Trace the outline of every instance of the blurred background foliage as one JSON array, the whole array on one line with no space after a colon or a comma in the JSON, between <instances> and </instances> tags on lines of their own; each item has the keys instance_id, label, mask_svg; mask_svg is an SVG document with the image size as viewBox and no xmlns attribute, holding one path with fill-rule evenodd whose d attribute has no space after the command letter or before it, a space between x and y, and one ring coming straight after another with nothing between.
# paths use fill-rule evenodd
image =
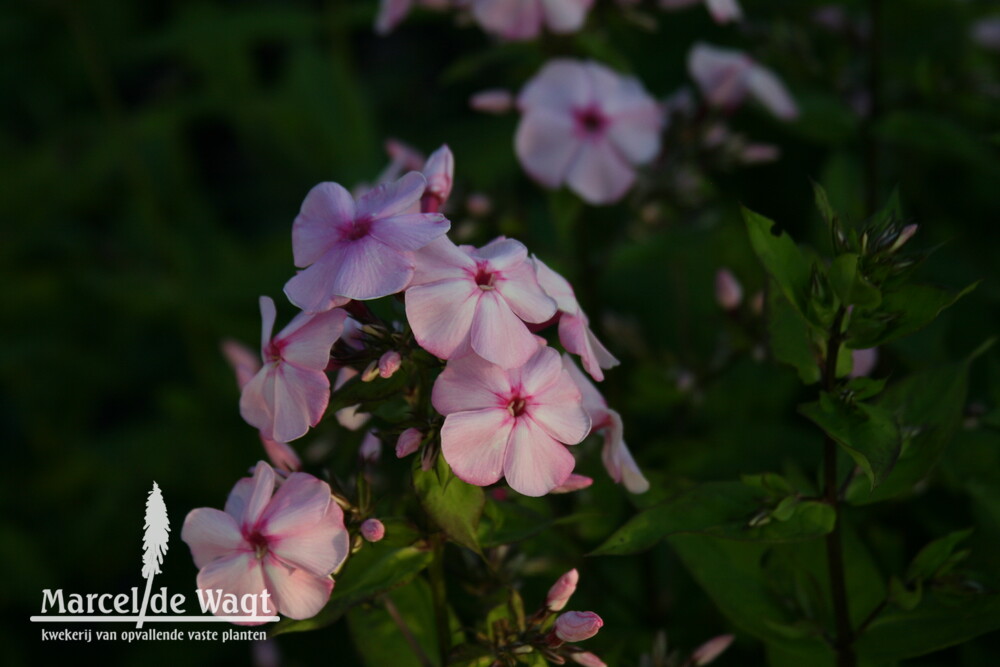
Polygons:
<instances>
[{"instance_id":1,"label":"blurred background foliage","mask_svg":"<svg viewBox=\"0 0 1000 667\"><path fill-rule=\"evenodd\" d=\"M893 378L965 356L998 329L1000 208L1000 56L969 40L971 23L998 10L994 2L942 0L841 3L871 41L817 26L813 16L821 1L747 0L747 24L717 27L703 9L667 14L643 5L652 25L636 26L611 2L600 0L581 35L505 45L444 15L418 12L386 39L372 34L375 0L241 1L12 0L0 6L2 110L0 189L3 344L0 348L0 419L7 450L0 546L7 622L0 631L5 664L37 664L41 650L67 661L93 651L107 664L210 664L251 660L247 643L42 645L27 615L38 612L42 588L101 593L139 586L143 500L156 479L172 518L173 538L158 585L193 592L195 569L178 532L189 508L221 505L234 480L263 455L255 433L239 419L235 382L218 348L227 336L253 345L258 335L257 295L277 295L291 271L290 224L307 189L325 179L349 185L373 180L387 161L381 142L394 136L427 152L447 141L457 158L454 226L473 243L511 234L570 278L608 345L623 362L601 388L626 422L626 437L655 489L635 499L606 480L592 440L580 468L597 479L592 489L555 500L546 512L584 514L520 544L522 594L532 609L558 573L577 565L583 578L573 607L599 611L607 625L590 647L612 665L637 665L663 629L673 646L688 648L731 628L665 543L640 556L581 559L610 532L684 479L713 480L773 470L815 475L822 435L794 410L814 392L800 388L794 371L769 360L713 299L714 272L728 265L751 294L765 284L737 211L739 202L778 221L798 240L826 250L828 235L813 206L809 178L824 184L837 208L857 221L898 186L907 220L921 225L914 246L936 249L920 271L924 282L957 288L983 278L981 286L922 333L881 349L875 376ZM690 83L684 63L691 44L702 41L745 49L782 76L801 105L801 119L786 125L751 107L730 117L732 128L781 147L781 160L755 168L700 168L697 155L684 158L698 173L680 193L668 168L649 177L646 192L619 206L589 209L567 192L547 193L524 176L512 151L516 116L484 116L468 109L468 95L489 86L517 89L552 55L592 57L634 74L660 99ZM901 499L850 513L884 577L901 570L921 545L954 529L975 526L968 566L986 586L1000 585L1000 438L987 418L1000 399L1000 358L995 350L974 364L965 423L932 477ZM279 638L285 663L354 665L378 646L363 611L325 631ZM987 637L906 664L993 666L1000 641ZM765 655L757 641L741 635L719 665L762 664ZM467 222L462 199L474 191L489 195L494 207L487 217ZM870 43L880 53L876 98L870 97ZM349 466L356 435L337 442Z\"/></svg>"}]
</instances>

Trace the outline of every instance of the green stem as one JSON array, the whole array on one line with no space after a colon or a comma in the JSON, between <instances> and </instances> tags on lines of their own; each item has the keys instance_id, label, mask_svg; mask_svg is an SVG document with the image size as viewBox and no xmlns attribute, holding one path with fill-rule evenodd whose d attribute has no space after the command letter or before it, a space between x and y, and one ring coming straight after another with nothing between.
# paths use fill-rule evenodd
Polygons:
<instances>
[{"instance_id":1,"label":"green stem","mask_svg":"<svg viewBox=\"0 0 1000 667\"><path fill-rule=\"evenodd\" d=\"M839 488L837 476L837 443L827 435L824 441L824 501L833 508L836 517L834 528L826 537L825 544L836 631L834 646L837 667L855 667L857 662L853 647L854 639L850 621L841 533L841 515L839 505ZM840 347L843 342L842 326L846 315L846 309L842 307L837 311L827 344L824 374L824 390L828 393L833 393L836 387L836 372Z\"/></svg>"},{"instance_id":2,"label":"green stem","mask_svg":"<svg viewBox=\"0 0 1000 667\"><path fill-rule=\"evenodd\" d=\"M433 667L433 662L417 641L411 630L392 601L387 596L383 599L383 603L390 616L399 629L405 640L414 652L423 667Z\"/></svg>"},{"instance_id":3,"label":"green stem","mask_svg":"<svg viewBox=\"0 0 1000 667\"><path fill-rule=\"evenodd\" d=\"M434 546L433 559L429 568L429 573L435 619L435 623L440 656L440 662L442 666L448 664L448 657L450 650L450 627L448 614L446 588L444 574L444 539L435 539Z\"/></svg>"}]
</instances>

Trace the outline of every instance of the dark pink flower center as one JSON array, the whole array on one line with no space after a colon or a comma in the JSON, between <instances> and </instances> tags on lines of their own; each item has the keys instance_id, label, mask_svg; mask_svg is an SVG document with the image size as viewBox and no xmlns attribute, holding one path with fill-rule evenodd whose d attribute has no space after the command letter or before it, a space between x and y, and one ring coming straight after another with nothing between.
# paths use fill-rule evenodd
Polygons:
<instances>
[{"instance_id":1,"label":"dark pink flower center","mask_svg":"<svg viewBox=\"0 0 1000 667\"><path fill-rule=\"evenodd\" d=\"M280 340L272 340L266 345L264 352L265 363L278 362L282 361L282 353L285 346L285 342Z\"/></svg>"},{"instance_id":2,"label":"dark pink flower center","mask_svg":"<svg viewBox=\"0 0 1000 667\"><path fill-rule=\"evenodd\" d=\"M371 218L363 217L354 220L346 226L343 232L343 238L348 241L356 241L366 236L370 233L372 222Z\"/></svg>"},{"instance_id":3,"label":"dark pink flower center","mask_svg":"<svg viewBox=\"0 0 1000 667\"><path fill-rule=\"evenodd\" d=\"M518 395L514 395L507 405L507 409L512 416L516 418L520 416L525 412L527 405L526 400Z\"/></svg>"},{"instance_id":4,"label":"dark pink flower center","mask_svg":"<svg viewBox=\"0 0 1000 667\"><path fill-rule=\"evenodd\" d=\"M269 547L269 541L268 537L264 535L257 530L244 531L244 537L249 544L254 548L256 558L261 559L268 553Z\"/></svg>"},{"instance_id":5,"label":"dark pink flower center","mask_svg":"<svg viewBox=\"0 0 1000 667\"><path fill-rule=\"evenodd\" d=\"M596 105L591 106L574 110L574 117L577 130L586 136L591 137L601 136L607 128L609 119Z\"/></svg>"},{"instance_id":6,"label":"dark pink flower center","mask_svg":"<svg viewBox=\"0 0 1000 667\"><path fill-rule=\"evenodd\" d=\"M483 290L490 290L494 289L494 282L496 275L493 271L491 271L486 263L480 263L477 267L477 271L475 277L476 284Z\"/></svg>"}]
</instances>

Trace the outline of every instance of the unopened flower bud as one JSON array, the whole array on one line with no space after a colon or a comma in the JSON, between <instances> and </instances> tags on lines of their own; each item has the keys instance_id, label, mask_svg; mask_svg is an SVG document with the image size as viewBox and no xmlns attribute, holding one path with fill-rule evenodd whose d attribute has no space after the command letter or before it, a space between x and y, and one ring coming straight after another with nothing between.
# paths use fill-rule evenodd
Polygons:
<instances>
[{"instance_id":1,"label":"unopened flower bud","mask_svg":"<svg viewBox=\"0 0 1000 667\"><path fill-rule=\"evenodd\" d=\"M718 636L706 642L696 649L691 656L690 663L699 667L706 665L712 662L728 648L734 639L734 635L727 634Z\"/></svg>"},{"instance_id":2,"label":"unopened flower bud","mask_svg":"<svg viewBox=\"0 0 1000 667\"><path fill-rule=\"evenodd\" d=\"M361 382L370 382L380 375L380 371L378 361L372 361L361 374Z\"/></svg>"},{"instance_id":3,"label":"unopened flower bud","mask_svg":"<svg viewBox=\"0 0 1000 667\"><path fill-rule=\"evenodd\" d=\"M401 433L396 444L396 454L397 458L402 458L414 453L418 450L423 438L423 433L419 430L415 428L408 428Z\"/></svg>"},{"instance_id":4,"label":"unopened flower bud","mask_svg":"<svg viewBox=\"0 0 1000 667\"><path fill-rule=\"evenodd\" d=\"M378 362L378 372L379 376L385 379L389 378L400 368L402 361L400 354L394 350L390 350L382 355Z\"/></svg>"},{"instance_id":5,"label":"unopened flower bud","mask_svg":"<svg viewBox=\"0 0 1000 667\"><path fill-rule=\"evenodd\" d=\"M852 367L849 376L850 378L867 377L874 369L878 360L878 355L877 348L869 348L865 349L851 350L852 362Z\"/></svg>"},{"instance_id":6,"label":"unopened flower bud","mask_svg":"<svg viewBox=\"0 0 1000 667\"><path fill-rule=\"evenodd\" d=\"M550 589L547 595L546 602L546 607L552 611L561 611L565 606L576 589L579 578L579 572L574 568L561 576Z\"/></svg>"},{"instance_id":7,"label":"unopened flower bud","mask_svg":"<svg viewBox=\"0 0 1000 667\"><path fill-rule=\"evenodd\" d=\"M607 665L596 655L590 652L582 652L578 653L574 653L570 655L571 659L578 664L584 667L607 667Z\"/></svg>"},{"instance_id":8,"label":"unopened flower bud","mask_svg":"<svg viewBox=\"0 0 1000 667\"><path fill-rule=\"evenodd\" d=\"M447 200L452 190L454 169L454 156L447 145L443 145L431 154L423 168L423 174L426 178L427 184L421 203L421 211L426 212L437 212Z\"/></svg>"},{"instance_id":9,"label":"unopened flower bud","mask_svg":"<svg viewBox=\"0 0 1000 667\"><path fill-rule=\"evenodd\" d=\"M362 461L369 463L376 463L380 459L382 446L381 440L370 430L363 438L359 451L359 456Z\"/></svg>"},{"instance_id":10,"label":"unopened flower bud","mask_svg":"<svg viewBox=\"0 0 1000 667\"><path fill-rule=\"evenodd\" d=\"M903 228L895 241L891 247L889 252L894 252L904 245L916 232L918 228L918 224L910 224Z\"/></svg>"},{"instance_id":11,"label":"unopened flower bud","mask_svg":"<svg viewBox=\"0 0 1000 667\"><path fill-rule=\"evenodd\" d=\"M722 268L717 271L715 281L715 297L717 302L724 310L731 311L739 307L743 297L743 292L742 287L733 274L727 268Z\"/></svg>"},{"instance_id":12,"label":"unopened flower bud","mask_svg":"<svg viewBox=\"0 0 1000 667\"><path fill-rule=\"evenodd\" d=\"M579 642L593 637L603 625L603 620L595 612L580 612L570 611L562 614L556 619L554 629L556 637L565 642Z\"/></svg>"},{"instance_id":13,"label":"unopened flower bud","mask_svg":"<svg viewBox=\"0 0 1000 667\"><path fill-rule=\"evenodd\" d=\"M502 114L510 111L513 106L513 97L510 91L503 89L488 89L475 94L470 98L469 103L471 108L477 111L494 114Z\"/></svg>"},{"instance_id":14,"label":"unopened flower bud","mask_svg":"<svg viewBox=\"0 0 1000 667\"><path fill-rule=\"evenodd\" d=\"M550 493L555 494L562 494L577 491L588 487L592 485L593 479L589 477L572 473L563 484L553 489Z\"/></svg>"},{"instance_id":15,"label":"unopened flower bud","mask_svg":"<svg viewBox=\"0 0 1000 667\"><path fill-rule=\"evenodd\" d=\"M360 527L361 534L366 541L374 543L382 540L385 534L385 526L378 518L371 518L364 521Z\"/></svg>"}]
</instances>

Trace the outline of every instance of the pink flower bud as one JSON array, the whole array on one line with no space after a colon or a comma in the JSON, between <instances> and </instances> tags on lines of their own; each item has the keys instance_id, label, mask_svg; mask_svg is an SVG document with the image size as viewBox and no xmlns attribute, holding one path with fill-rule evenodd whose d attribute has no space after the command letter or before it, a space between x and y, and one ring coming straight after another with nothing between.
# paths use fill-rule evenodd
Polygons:
<instances>
[{"instance_id":1,"label":"pink flower bud","mask_svg":"<svg viewBox=\"0 0 1000 667\"><path fill-rule=\"evenodd\" d=\"M868 376L874 369L878 360L878 355L877 348L870 348L866 349L851 350L852 360L852 367L848 377L855 378Z\"/></svg>"},{"instance_id":2,"label":"pink flower bud","mask_svg":"<svg viewBox=\"0 0 1000 667\"><path fill-rule=\"evenodd\" d=\"M734 640L734 635L728 634L718 636L704 643L694 651L690 659L690 663L699 667L709 664L725 651Z\"/></svg>"},{"instance_id":3,"label":"pink flower bud","mask_svg":"<svg viewBox=\"0 0 1000 667\"><path fill-rule=\"evenodd\" d=\"M915 224L910 224L903 228L889 251L893 252L897 250L907 242L916 232L919 226Z\"/></svg>"},{"instance_id":4,"label":"pink flower bud","mask_svg":"<svg viewBox=\"0 0 1000 667\"><path fill-rule=\"evenodd\" d=\"M588 487L593 484L593 479L586 476L580 475L573 473L566 480L563 484L554 489L549 493L558 494L562 494L577 491Z\"/></svg>"},{"instance_id":5,"label":"pink flower bud","mask_svg":"<svg viewBox=\"0 0 1000 667\"><path fill-rule=\"evenodd\" d=\"M362 461L369 463L376 463L380 459L382 446L381 440L370 430L363 438L359 451L359 456Z\"/></svg>"},{"instance_id":6,"label":"pink flower bud","mask_svg":"<svg viewBox=\"0 0 1000 667\"><path fill-rule=\"evenodd\" d=\"M743 297L743 292L742 287L733 274L727 268L722 268L717 271L715 281L715 297L718 304L725 310L729 311L734 310L739 307Z\"/></svg>"},{"instance_id":7,"label":"pink flower bud","mask_svg":"<svg viewBox=\"0 0 1000 667\"><path fill-rule=\"evenodd\" d=\"M584 667L607 667L607 665L596 655L590 652L582 652L578 653L574 653L570 655L571 659L578 664Z\"/></svg>"},{"instance_id":8,"label":"pink flower bud","mask_svg":"<svg viewBox=\"0 0 1000 667\"><path fill-rule=\"evenodd\" d=\"M397 351L391 350L382 355L378 362L379 375L386 379L391 377L400 368L402 360L400 355Z\"/></svg>"},{"instance_id":9,"label":"pink flower bud","mask_svg":"<svg viewBox=\"0 0 1000 667\"><path fill-rule=\"evenodd\" d=\"M402 458L414 453L418 450L423 438L423 433L419 430L415 428L408 428L401 433L397 441L396 448L396 454L397 458Z\"/></svg>"},{"instance_id":10,"label":"pink flower bud","mask_svg":"<svg viewBox=\"0 0 1000 667\"><path fill-rule=\"evenodd\" d=\"M603 621L595 612L580 612L570 611L562 614L556 619L554 629L556 637L565 642L579 642L593 637L603 625Z\"/></svg>"},{"instance_id":11,"label":"pink flower bud","mask_svg":"<svg viewBox=\"0 0 1000 667\"><path fill-rule=\"evenodd\" d=\"M431 154L423 168L423 174L426 178L427 184L421 203L422 212L437 212L447 200L452 190L454 169L454 156L447 145L443 145Z\"/></svg>"},{"instance_id":12,"label":"pink flower bud","mask_svg":"<svg viewBox=\"0 0 1000 667\"><path fill-rule=\"evenodd\" d=\"M513 105L513 97L510 91L503 89L488 89L475 94L469 100L470 107L475 110L486 113L498 114L502 114L510 111Z\"/></svg>"},{"instance_id":13,"label":"pink flower bud","mask_svg":"<svg viewBox=\"0 0 1000 667\"><path fill-rule=\"evenodd\" d=\"M365 540L373 543L382 540L385 534L385 527L383 523L376 518L371 518L366 520L361 524L360 529L361 533Z\"/></svg>"},{"instance_id":14,"label":"pink flower bud","mask_svg":"<svg viewBox=\"0 0 1000 667\"><path fill-rule=\"evenodd\" d=\"M546 602L546 607L552 611L561 611L565 606L576 589L579 578L578 570L572 569L561 576L550 589L547 595Z\"/></svg>"}]
</instances>

